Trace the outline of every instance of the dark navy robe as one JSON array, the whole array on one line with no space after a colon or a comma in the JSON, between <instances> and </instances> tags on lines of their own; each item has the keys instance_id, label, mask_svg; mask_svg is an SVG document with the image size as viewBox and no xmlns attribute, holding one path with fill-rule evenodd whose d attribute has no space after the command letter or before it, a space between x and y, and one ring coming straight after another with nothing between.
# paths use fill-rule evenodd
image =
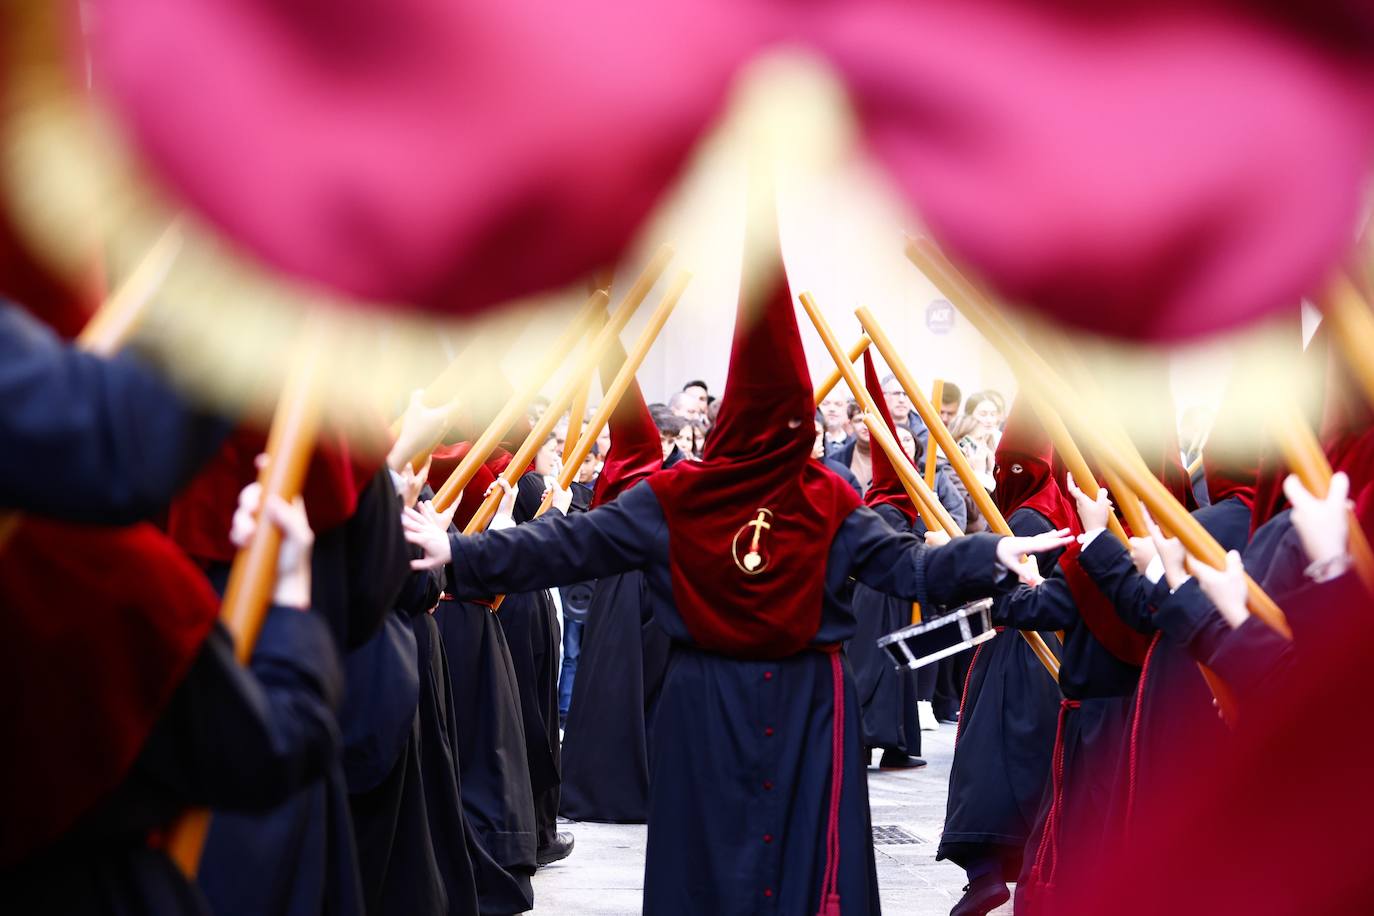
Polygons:
<instances>
[{"instance_id":1,"label":"dark navy robe","mask_svg":"<svg viewBox=\"0 0 1374 916\"><path fill-rule=\"evenodd\" d=\"M557 611L547 589L509 594L499 608L497 618L505 632L519 689L531 785L534 801L537 848L544 848L554 841L559 806L561 757L558 706L558 678L562 638ZM520 478L513 518L517 524L533 523L545 489L543 477L528 472Z\"/></svg>"},{"instance_id":2,"label":"dark navy robe","mask_svg":"<svg viewBox=\"0 0 1374 916\"><path fill-rule=\"evenodd\" d=\"M19 308L0 299L0 473L0 506L72 521L123 525L157 515L217 449L230 428L224 421L191 407L164 379L130 353L107 359L77 350Z\"/></svg>"},{"instance_id":3,"label":"dark navy robe","mask_svg":"<svg viewBox=\"0 0 1374 916\"><path fill-rule=\"evenodd\" d=\"M342 756L335 758L324 779L306 786L274 810L255 814L215 812L197 881L217 914L263 916L282 914L359 914L365 910ZM395 599L409 574L410 550L400 526L400 505L389 472L383 467L360 493L354 515L341 526L317 534L312 553L312 605L330 628L340 652L359 647L371 639L394 607ZM222 590L228 568L212 569L211 577Z\"/></svg>"},{"instance_id":4,"label":"dark navy robe","mask_svg":"<svg viewBox=\"0 0 1374 916\"><path fill-rule=\"evenodd\" d=\"M6 912L29 914L119 914L125 916L210 913L207 902L170 859L147 841L170 827L183 809L195 806L257 810L270 808L303 784L316 780L335 761L340 740L334 714L342 692L342 677L328 629L316 614L278 607L268 613L248 671L237 662L228 632L216 624L152 732L122 785L53 847L0 876L0 899Z\"/></svg>"},{"instance_id":5,"label":"dark navy robe","mask_svg":"<svg viewBox=\"0 0 1374 916\"><path fill-rule=\"evenodd\" d=\"M856 629L847 594L850 576L879 590L928 605L955 604L997 591L1002 575L995 561L996 537L978 535L932 550L914 536L894 532L871 510L860 506L843 521L829 549L820 626L812 649L778 661L748 661L698 650L672 599L668 527L652 489L643 482L591 512L471 537L454 537L451 587L468 598L643 570L653 615L673 643L655 720L644 897L645 913L804 913L816 911L824 871L834 703L831 656L818 648L850 640ZM856 693L847 663L843 664L845 716L838 886L845 913L878 913L879 906Z\"/></svg>"},{"instance_id":6,"label":"dark navy robe","mask_svg":"<svg viewBox=\"0 0 1374 916\"><path fill-rule=\"evenodd\" d=\"M982 862L997 862L1005 879L1013 880L1021 869L1022 851L1038 813L1048 781L1061 693L1018 629L1008 628L976 648L964 687L943 832L936 859L949 859L967 870ZM1055 530L1051 521L1028 507L1016 510L1007 522L1016 535L1030 536ZM1057 552L1037 558L1047 573L1061 554ZM1052 631L1040 634L1052 651L1059 650L1059 638ZM998 598L997 619L1004 618L999 609L1010 596Z\"/></svg>"},{"instance_id":7,"label":"dark navy robe","mask_svg":"<svg viewBox=\"0 0 1374 916\"><path fill-rule=\"evenodd\" d=\"M856 688L861 706L863 745L915 756L921 754L921 737L917 707L916 672L897 668L886 651L878 647L877 639L912 623L912 603L888 596L858 583L853 589L852 606L856 624L855 636L845 647L855 675ZM889 505L879 505L873 509L894 531L911 531L911 524L901 512Z\"/></svg>"},{"instance_id":8,"label":"dark navy robe","mask_svg":"<svg viewBox=\"0 0 1374 916\"><path fill-rule=\"evenodd\" d=\"M455 761L459 764L459 784L467 824L489 857L519 883L532 907L532 892L529 881L536 865L535 817L519 691L510 651L502 626L488 606L454 599L446 594L433 613L447 657L449 681L446 694L452 717Z\"/></svg>"},{"instance_id":9,"label":"dark navy robe","mask_svg":"<svg viewBox=\"0 0 1374 916\"><path fill-rule=\"evenodd\" d=\"M1057 867L1068 845L1080 850L1098 850L1109 838L1107 821L1122 789L1121 768L1129 727L1130 711L1140 669L1117 658L1099 642L1081 618L1067 583L1057 571L1036 588L1020 587L994 609L994 622L1017 628L1065 632L1058 688L1063 696L1057 726L1056 759L1052 760L1049 781L1028 843L1017 887L1018 910L1031 893L1044 902L1065 877ZM1050 817L1054 817L1054 830L1046 838Z\"/></svg>"},{"instance_id":10,"label":"dark navy robe","mask_svg":"<svg viewBox=\"0 0 1374 916\"><path fill-rule=\"evenodd\" d=\"M654 621L643 573L633 571L597 580L583 636L581 659L562 747L561 815L576 820L625 823L645 823L648 816L651 736L670 647L668 636Z\"/></svg>"},{"instance_id":11,"label":"dark navy robe","mask_svg":"<svg viewBox=\"0 0 1374 916\"><path fill-rule=\"evenodd\" d=\"M1282 683L1294 661L1294 644L1252 615L1233 629L1200 590L1196 580L1191 579L1160 600L1154 620L1161 630L1194 660L1205 665L1226 683L1241 711L1240 722L1252 717L1244 713L1247 707L1265 708L1267 701L1262 698L1273 684ZM1308 562L1290 518L1292 513L1286 509L1257 530L1243 556L1246 571L1276 601L1296 591L1310 591L1311 584L1302 573ZM1289 624L1298 632L1307 621L1301 611L1296 617L1289 613Z\"/></svg>"},{"instance_id":12,"label":"dark navy robe","mask_svg":"<svg viewBox=\"0 0 1374 916\"><path fill-rule=\"evenodd\" d=\"M947 463L939 462L937 466L936 480L934 490L937 497L953 519L957 527L962 531L967 525L967 511L964 499L955 484L953 472ZM849 440L832 455L828 455L824 462L829 468L835 463L841 464L847 471L851 465L856 444L854 440ZM914 463L917 468L923 467L923 443ZM857 484L857 479L850 473L840 475L848 481L852 480ZM920 426L921 436L925 435L925 427Z\"/></svg>"},{"instance_id":13,"label":"dark navy robe","mask_svg":"<svg viewBox=\"0 0 1374 916\"><path fill-rule=\"evenodd\" d=\"M429 823L428 806L421 769L419 702L422 676L417 641L411 621L438 602L442 576L433 572L412 572L396 601L396 609L373 639L349 655L345 662L349 692L341 719L345 736L344 759L365 902L368 913L442 913L448 910L447 893Z\"/></svg>"},{"instance_id":14,"label":"dark navy robe","mask_svg":"<svg viewBox=\"0 0 1374 916\"><path fill-rule=\"evenodd\" d=\"M1136 570L1126 549L1118 540L1103 533L1081 552L1081 566L1111 601L1119 617L1134 630L1153 637L1132 704L1122 775L1123 791L1117 798L1113 821L1126 827L1134 809L1134 801L1144 783L1176 784L1178 768L1193 766L1194 753L1225 740L1226 732L1214 709L1212 692L1184 645L1162 633L1155 618L1156 609L1169 592L1164 578L1153 584ZM1232 496L1191 513L1226 550L1243 549L1248 538L1251 514L1246 504Z\"/></svg>"}]
</instances>

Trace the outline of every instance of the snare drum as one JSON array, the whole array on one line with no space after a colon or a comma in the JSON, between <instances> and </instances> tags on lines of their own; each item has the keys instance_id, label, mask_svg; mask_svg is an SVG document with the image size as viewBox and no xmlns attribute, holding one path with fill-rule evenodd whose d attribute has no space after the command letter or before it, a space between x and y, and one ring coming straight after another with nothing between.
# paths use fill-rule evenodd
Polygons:
<instances>
[{"instance_id":1,"label":"snare drum","mask_svg":"<svg viewBox=\"0 0 1374 916\"><path fill-rule=\"evenodd\" d=\"M898 668L919 668L984 642L996 635L990 619L992 599L986 598L962 606L945 615L903 628L878 639L876 644L888 653Z\"/></svg>"}]
</instances>

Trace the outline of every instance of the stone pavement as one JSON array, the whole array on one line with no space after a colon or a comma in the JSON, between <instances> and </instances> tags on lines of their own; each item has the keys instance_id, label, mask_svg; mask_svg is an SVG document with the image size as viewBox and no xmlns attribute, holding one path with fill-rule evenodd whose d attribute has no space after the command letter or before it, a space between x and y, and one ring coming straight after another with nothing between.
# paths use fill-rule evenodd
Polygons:
<instances>
[{"instance_id":1,"label":"stone pavement","mask_svg":"<svg viewBox=\"0 0 1374 916\"><path fill-rule=\"evenodd\" d=\"M879 888L884 912L906 916L944 916L963 892L964 873L951 863L934 860L943 817L955 732L954 725L941 725L940 731L923 733L924 756L930 765L920 770L891 773L869 769L869 787ZM591 916L627 916L640 912L646 828L640 825L615 825L575 823L561 827L575 833L576 847L569 860L539 870L534 880L536 914L571 914ZM1010 903L994 914L1011 914Z\"/></svg>"}]
</instances>

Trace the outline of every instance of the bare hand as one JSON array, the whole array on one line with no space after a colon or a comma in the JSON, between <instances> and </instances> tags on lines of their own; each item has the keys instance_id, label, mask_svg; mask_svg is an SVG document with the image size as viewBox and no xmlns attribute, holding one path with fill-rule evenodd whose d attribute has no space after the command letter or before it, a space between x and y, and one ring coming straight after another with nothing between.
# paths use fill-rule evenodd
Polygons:
<instances>
[{"instance_id":1,"label":"bare hand","mask_svg":"<svg viewBox=\"0 0 1374 916\"><path fill-rule=\"evenodd\" d=\"M1158 555L1153 539L1149 537L1130 537L1129 542L1129 552L1134 566L1138 573L1145 575L1151 563Z\"/></svg>"},{"instance_id":2,"label":"bare hand","mask_svg":"<svg viewBox=\"0 0 1374 916\"><path fill-rule=\"evenodd\" d=\"M1291 519L1310 563L1326 564L1348 553L1349 525L1349 478L1343 471L1333 475L1326 499L1318 499L1305 488L1295 475L1289 475L1284 482L1284 492L1292 506Z\"/></svg>"},{"instance_id":3,"label":"bare hand","mask_svg":"<svg viewBox=\"0 0 1374 916\"><path fill-rule=\"evenodd\" d=\"M1250 616L1246 603L1247 597L1247 582L1241 558L1237 550L1227 552L1225 569L1219 570L1189 557L1188 565L1202 590L1225 620L1235 629Z\"/></svg>"},{"instance_id":4,"label":"bare hand","mask_svg":"<svg viewBox=\"0 0 1374 916\"><path fill-rule=\"evenodd\" d=\"M941 530L927 530L924 535L924 542L929 547L940 547L948 544L952 540L949 534Z\"/></svg>"},{"instance_id":5,"label":"bare hand","mask_svg":"<svg viewBox=\"0 0 1374 916\"><path fill-rule=\"evenodd\" d=\"M1105 487L1099 488L1095 498L1089 498L1076 484L1071 472L1066 475L1066 488L1074 500L1084 531L1092 531L1106 528L1113 507Z\"/></svg>"},{"instance_id":6,"label":"bare hand","mask_svg":"<svg viewBox=\"0 0 1374 916\"><path fill-rule=\"evenodd\" d=\"M413 570L431 570L451 563L452 556L448 528L457 506L456 502L444 513L437 512L430 502L424 502L419 509L407 507L403 510L402 525L406 541L422 549L423 557L411 560L410 565Z\"/></svg>"},{"instance_id":7,"label":"bare hand","mask_svg":"<svg viewBox=\"0 0 1374 916\"><path fill-rule=\"evenodd\" d=\"M273 600L275 604L302 609L310 608L311 601L311 553L314 537L306 516L303 500L298 496L290 505L275 495L262 504L262 487L254 481L243 489L231 523L230 541L241 550L256 536L261 515L280 530L282 536L278 554L277 577Z\"/></svg>"},{"instance_id":8,"label":"bare hand","mask_svg":"<svg viewBox=\"0 0 1374 916\"><path fill-rule=\"evenodd\" d=\"M425 463L418 473L414 472L411 462L407 463L404 468L398 472L399 476L396 488L398 496L401 498L403 506L412 507L416 504L420 493L426 485L431 464L431 459L427 458Z\"/></svg>"},{"instance_id":9,"label":"bare hand","mask_svg":"<svg viewBox=\"0 0 1374 916\"><path fill-rule=\"evenodd\" d=\"M1188 574L1185 567L1186 551L1181 542L1176 538L1167 538L1147 510L1141 507L1155 548L1164 566L1166 582L1171 590L1177 588L1187 580Z\"/></svg>"},{"instance_id":10,"label":"bare hand","mask_svg":"<svg viewBox=\"0 0 1374 916\"><path fill-rule=\"evenodd\" d=\"M1068 528L1028 537L1003 537L997 542L996 555L998 563L1011 572L1017 575L1024 584L1035 586L1044 580L1039 573L1037 564L1031 555L1051 551L1068 545L1073 539Z\"/></svg>"},{"instance_id":11,"label":"bare hand","mask_svg":"<svg viewBox=\"0 0 1374 916\"><path fill-rule=\"evenodd\" d=\"M502 497L499 503L495 515L509 520L512 516L517 494L517 490L506 480L504 476L500 476L488 487L484 494L485 497L489 497L493 491L499 488L502 492Z\"/></svg>"},{"instance_id":12,"label":"bare hand","mask_svg":"<svg viewBox=\"0 0 1374 916\"><path fill-rule=\"evenodd\" d=\"M387 458L388 466L398 472L422 452L432 449L442 438L450 424L455 405L450 403L434 407L425 406L422 390L416 389L412 393L407 407L401 419L401 428Z\"/></svg>"},{"instance_id":13,"label":"bare hand","mask_svg":"<svg viewBox=\"0 0 1374 916\"><path fill-rule=\"evenodd\" d=\"M544 494L544 498L548 497L551 491L553 495L551 505L562 513L566 515L572 504L572 494L570 489L559 486L557 478L551 477L545 477L546 488Z\"/></svg>"}]
</instances>

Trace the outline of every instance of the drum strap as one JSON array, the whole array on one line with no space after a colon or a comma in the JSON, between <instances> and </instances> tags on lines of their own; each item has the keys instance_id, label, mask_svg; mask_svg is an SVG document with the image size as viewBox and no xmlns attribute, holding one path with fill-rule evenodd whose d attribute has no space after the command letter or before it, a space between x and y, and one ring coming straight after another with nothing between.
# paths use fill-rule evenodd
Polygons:
<instances>
[{"instance_id":1,"label":"drum strap","mask_svg":"<svg viewBox=\"0 0 1374 916\"><path fill-rule=\"evenodd\" d=\"M830 655L833 689L832 766L827 831L826 865L821 889L818 916L841 916L840 897L838 885L838 872L840 853L839 818L844 766L845 695L840 647L837 645L823 649Z\"/></svg>"}]
</instances>

